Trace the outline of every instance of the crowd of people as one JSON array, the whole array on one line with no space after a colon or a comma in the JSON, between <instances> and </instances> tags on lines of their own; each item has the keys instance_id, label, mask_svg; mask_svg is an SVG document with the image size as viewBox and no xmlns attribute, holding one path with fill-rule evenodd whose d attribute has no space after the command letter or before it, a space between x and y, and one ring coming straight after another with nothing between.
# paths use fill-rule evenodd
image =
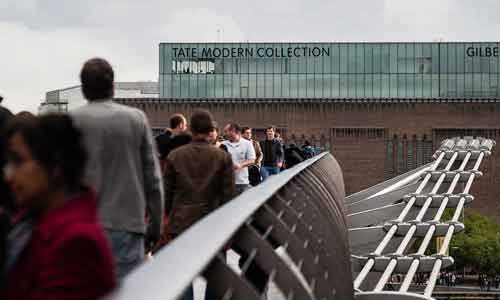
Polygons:
<instances>
[{"instance_id":1,"label":"crowd of people","mask_svg":"<svg viewBox=\"0 0 500 300\"><path fill-rule=\"evenodd\" d=\"M314 155L311 144L307 144L301 149L293 145L286 147L275 127L269 126L262 141L254 140L252 129L236 123L225 124L222 136L217 124L208 110L198 110L192 113L189 120L181 114L170 116L169 128L154 138L146 115L141 110L112 102L114 91L114 71L105 59L95 58L84 63L80 73L83 96L89 101L86 105L67 114L52 114L36 116L26 112L14 115L0 105L0 165L3 171L0 182L0 299L98 299L112 291L132 270L145 261L147 255L157 251L203 217L243 192L277 174L285 167L291 167ZM247 272L264 290L265 282L258 266L250 265ZM193 299L193 292L191 288L184 293L184 299ZM240 249L233 249L240 254L242 262L249 254ZM206 289L206 298L211 299L210 290Z\"/></svg>"},{"instance_id":2,"label":"crowd of people","mask_svg":"<svg viewBox=\"0 0 500 300\"><path fill-rule=\"evenodd\" d=\"M490 276L489 276L485 274L480 274L478 277L478 284L480 288L481 291L489 291L493 290L500 289L500 275Z\"/></svg>"}]
</instances>

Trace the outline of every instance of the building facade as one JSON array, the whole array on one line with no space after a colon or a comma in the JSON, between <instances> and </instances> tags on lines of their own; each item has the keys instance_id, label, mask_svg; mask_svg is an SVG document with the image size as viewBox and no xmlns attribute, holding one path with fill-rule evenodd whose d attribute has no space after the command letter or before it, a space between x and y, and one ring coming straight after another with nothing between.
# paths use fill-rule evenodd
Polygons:
<instances>
[{"instance_id":1,"label":"building facade","mask_svg":"<svg viewBox=\"0 0 500 300\"><path fill-rule=\"evenodd\" d=\"M46 93L45 101L39 106L39 113L54 112L69 111L84 105L86 101L82 93L81 85L50 91ZM159 95L157 82L115 82L115 98L157 98Z\"/></svg>"},{"instance_id":2,"label":"building facade","mask_svg":"<svg viewBox=\"0 0 500 300\"><path fill-rule=\"evenodd\" d=\"M479 98L500 96L499 42L455 43L436 42L438 43L160 43L159 48L159 85L161 98L254 98L412 98Z\"/></svg>"}]
</instances>

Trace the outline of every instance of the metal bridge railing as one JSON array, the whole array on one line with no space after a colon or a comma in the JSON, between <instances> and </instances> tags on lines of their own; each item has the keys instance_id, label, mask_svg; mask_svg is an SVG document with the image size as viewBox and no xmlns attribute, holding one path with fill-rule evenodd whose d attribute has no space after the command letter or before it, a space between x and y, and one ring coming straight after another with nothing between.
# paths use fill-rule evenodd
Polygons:
<instances>
[{"instance_id":1,"label":"metal bridge railing","mask_svg":"<svg viewBox=\"0 0 500 300\"><path fill-rule=\"evenodd\" d=\"M218 299L263 299L267 286L274 285L285 299L431 299L439 271L453 264L453 259L446 254L449 244L454 234L465 228L459 220L465 206L475 198L469 192L472 184L477 177L483 174L478 170L484 158L490 154L495 142L489 139L466 137L445 140L436 153L433 162L345 198L342 175L339 165L330 154L324 153L300 164L247 191L201 220L156 255L154 261L144 264L126 278L123 285L109 298L113 300L144 299L177 299L198 276L205 278L212 297ZM418 272L429 272L430 276L423 294L411 289L412 280ZM229 247L242 256L239 266L236 270L226 262L225 250ZM398 291L387 291L392 274L404 275ZM443 236L442 247L433 255L427 254L431 239ZM443 217L446 208L454 209L451 221L444 221ZM418 240L420 244L415 253L410 248Z\"/></svg>"},{"instance_id":2,"label":"metal bridge railing","mask_svg":"<svg viewBox=\"0 0 500 300\"><path fill-rule=\"evenodd\" d=\"M114 300L161 299L177 299L196 277L201 276L207 280L207 288L216 299L261 299L266 292L262 285L268 286L272 282L286 299L351 299L355 296L352 284L350 254L344 208L344 190L342 174L339 165L330 154L323 153L275 176L239 196L201 220L157 254L152 262L145 263L127 277L121 286L110 298ZM228 245L244 258L240 262L240 272L228 265L223 252Z\"/></svg>"}]
</instances>

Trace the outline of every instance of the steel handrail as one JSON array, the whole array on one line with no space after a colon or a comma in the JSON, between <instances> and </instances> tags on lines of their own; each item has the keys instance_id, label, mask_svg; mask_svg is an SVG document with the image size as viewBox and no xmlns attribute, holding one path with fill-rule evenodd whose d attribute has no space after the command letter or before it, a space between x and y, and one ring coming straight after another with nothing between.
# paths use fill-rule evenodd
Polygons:
<instances>
[{"instance_id":1,"label":"steel handrail","mask_svg":"<svg viewBox=\"0 0 500 300\"><path fill-rule=\"evenodd\" d=\"M277 176L272 176L266 181L235 198L220 208L205 217L191 227L167 246L158 252L153 261L144 263L126 277L120 287L106 299L115 300L134 300L141 299L156 300L177 299L198 275L204 270L242 225L278 191L297 175L328 154L325 152L301 163L281 173Z\"/></svg>"}]
</instances>

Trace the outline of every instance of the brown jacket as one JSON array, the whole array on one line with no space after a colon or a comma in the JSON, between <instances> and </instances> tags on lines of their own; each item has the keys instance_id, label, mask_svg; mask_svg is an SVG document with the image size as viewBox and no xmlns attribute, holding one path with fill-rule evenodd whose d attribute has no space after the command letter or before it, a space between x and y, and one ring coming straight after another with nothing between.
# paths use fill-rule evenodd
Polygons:
<instances>
[{"instance_id":1,"label":"brown jacket","mask_svg":"<svg viewBox=\"0 0 500 300\"><path fill-rule=\"evenodd\" d=\"M262 161L263 154L261 149L259 141L251 140L254 147L254 148L256 155L255 165L260 166Z\"/></svg>"},{"instance_id":2,"label":"brown jacket","mask_svg":"<svg viewBox=\"0 0 500 300\"><path fill-rule=\"evenodd\" d=\"M169 216L169 232L175 235L179 234L204 216L230 200L235 194L234 172L232 160L229 154L203 141L194 141L189 144L176 149L170 153L167 159L164 179L165 187L165 197L166 211Z\"/></svg>"}]
</instances>

